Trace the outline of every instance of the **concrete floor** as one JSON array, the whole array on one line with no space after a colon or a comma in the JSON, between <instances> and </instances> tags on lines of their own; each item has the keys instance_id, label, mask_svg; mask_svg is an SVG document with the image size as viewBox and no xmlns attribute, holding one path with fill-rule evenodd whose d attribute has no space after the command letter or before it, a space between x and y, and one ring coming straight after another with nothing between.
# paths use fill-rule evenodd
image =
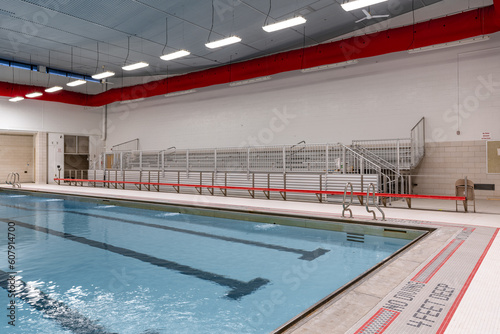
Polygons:
<instances>
[{"instance_id":1,"label":"concrete floor","mask_svg":"<svg viewBox=\"0 0 500 334\"><path fill-rule=\"evenodd\" d=\"M496 282L500 274L500 238L497 233L500 226L500 200L477 200L475 213L455 212L455 202L438 200L412 200L413 209L407 209L404 201L396 201L384 210L389 224L416 225L438 228L431 235L320 308L293 326L286 329L285 333L398 333L474 333L489 334L500 333L500 288ZM260 211L303 215L315 217L341 218L342 206L338 204L327 204L196 195L127 190L48 185L23 184L23 190L163 203L237 209L247 211ZM352 206L354 220L371 221L372 216L362 206Z\"/></svg>"}]
</instances>

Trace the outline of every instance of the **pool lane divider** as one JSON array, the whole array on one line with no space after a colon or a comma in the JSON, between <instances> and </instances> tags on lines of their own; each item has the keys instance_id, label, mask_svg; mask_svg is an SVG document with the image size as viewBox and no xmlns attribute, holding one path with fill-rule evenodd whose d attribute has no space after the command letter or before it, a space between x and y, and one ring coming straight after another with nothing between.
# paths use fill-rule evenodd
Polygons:
<instances>
[{"instance_id":1,"label":"pool lane divider","mask_svg":"<svg viewBox=\"0 0 500 334\"><path fill-rule=\"evenodd\" d=\"M47 317L56 321L63 328L77 334L112 334L101 326L77 311L72 309L61 301L52 298L42 291L29 285L23 281L15 277L15 273L10 273L0 270L0 287L8 291L14 290L12 286L15 285L15 296L27 303Z\"/></svg>"},{"instance_id":2,"label":"pool lane divider","mask_svg":"<svg viewBox=\"0 0 500 334\"><path fill-rule=\"evenodd\" d=\"M258 277L248 282L241 281L213 273L204 271L171 261L155 257L147 254L136 252L132 250L93 240L71 234L58 231L47 228L18 221L5 219L0 219L4 223L13 222L18 226L59 237L86 245L114 253L131 258L160 267L178 272L184 275L192 276L197 278L215 283L219 285L232 288L226 295L229 299L238 300L243 297L252 293L261 287L271 282L266 279Z\"/></svg>"},{"instance_id":3,"label":"pool lane divider","mask_svg":"<svg viewBox=\"0 0 500 334\"><path fill-rule=\"evenodd\" d=\"M69 210L64 211L58 210L44 210L46 211L52 211L64 213L68 213L115 221L154 228L167 230L182 233L231 242L271 249L291 253L300 254L299 259L308 261L312 261L320 256L326 254L330 250L320 248L310 251L266 243L255 241L247 240L201 232L162 225L135 221L119 218L100 215L92 214ZM42 210L44 209L34 209L11 205L1 204L0 205L28 211L35 211Z\"/></svg>"}]
</instances>

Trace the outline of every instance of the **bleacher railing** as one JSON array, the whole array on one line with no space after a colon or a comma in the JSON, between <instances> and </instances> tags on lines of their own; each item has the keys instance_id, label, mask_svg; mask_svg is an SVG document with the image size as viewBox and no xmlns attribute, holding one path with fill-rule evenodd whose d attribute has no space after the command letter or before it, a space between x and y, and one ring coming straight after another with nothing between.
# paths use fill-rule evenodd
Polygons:
<instances>
[{"instance_id":1,"label":"bleacher railing","mask_svg":"<svg viewBox=\"0 0 500 334\"><path fill-rule=\"evenodd\" d=\"M412 142L411 138L400 138L398 139L366 140L353 140L352 143L354 147L359 146L373 154L378 156L396 167L398 172L402 170L408 170L412 168Z\"/></svg>"},{"instance_id":2,"label":"bleacher railing","mask_svg":"<svg viewBox=\"0 0 500 334\"><path fill-rule=\"evenodd\" d=\"M89 171L89 180L94 174L94 179L139 182L153 180L157 182L195 184L217 184L250 187L259 184L264 187L275 187L285 188L295 185L297 189L342 190L346 182L352 182L358 191L364 192L369 183L374 183L379 191L391 192L396 188L394 182L382 172L380 166L346 146L339 144L293 145L257 147L202 149L175 149L156 151L126 151L104 153L98 160L91 163L94 168ZM327 200L324 194L320 201Z\"/></svg>"},{"instance_id":3,"label":"bleacher railing","mask_svg":"<svg viewBox=\"0 0 500 334\"><path fill-rule=\"evenodd\" d=\"M380 166L376 163L359 154L347 146L339 144L327 144L253 147L237 148L191 149L178 149L170 151L143 151L109 152L100 157L100 161L92 164L96 169L129 170L151 170L197 172L239 172L294 173L380 174Z\"/></svg>"}]
</instances>

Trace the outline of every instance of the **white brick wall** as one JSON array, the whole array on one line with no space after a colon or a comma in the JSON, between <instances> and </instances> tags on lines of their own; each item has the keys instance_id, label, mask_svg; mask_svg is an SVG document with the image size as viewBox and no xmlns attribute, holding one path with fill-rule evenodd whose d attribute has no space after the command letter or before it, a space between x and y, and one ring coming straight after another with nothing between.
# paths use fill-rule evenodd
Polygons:
<instances>
[{"instance_id":1,"label":"white brick wall","mask_svg":"<svg viewBox=\"0 0 500 334\"><path fill-rule=\"evenodd\" d=\"M477 198L500 198L500 174L486 174L486 141L465 141L459 142L427 143L426 148L426 155L416 171L415 172L418 176L414 178L413 182L419 185L414 188L414 192L418 194L441 195L455 195L455 189L454 185L456 180L466 177L475 183L495 184L495 191L475 190Z\"/></svg>"}]
</instances>

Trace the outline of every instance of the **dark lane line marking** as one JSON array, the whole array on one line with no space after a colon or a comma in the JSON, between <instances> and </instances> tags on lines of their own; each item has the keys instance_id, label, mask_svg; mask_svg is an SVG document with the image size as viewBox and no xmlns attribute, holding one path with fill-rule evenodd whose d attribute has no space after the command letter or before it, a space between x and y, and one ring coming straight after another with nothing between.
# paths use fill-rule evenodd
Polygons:
<instances>
[{"instance_id":1,"label":"dark lane line marking","mask_svg":"<svg viewBox=\"0 0 500 334\"><path fill-rule=\"evenodd\" d=\"M248 282L244 282L234 279L229 278L213 273L204 271L171 261L159 258L142 253L136 252L132 250L93 240L35 225L29 224L14 220L0 219L0 221L7 223L12 221L18 226L49 234L93 247L101 249L145 262L157 266L176 271L182 274L196 277L200 279L210 281L219 285L231 288L231 290L227 293L227 297L236 300L251 293L270 282L269 280L261 278L256 278Z\"/></svg>"},{"instance_id":2,"label":"dark lane line marking","mask_svg":"<svg viewBox=\"0 0 500 334\"><path fill-rule=\"evenodd\" d=\"M155 224L147 223L118 218L92 214L83 213L75 211L65 211L70 213L115 221L123 222L131 224L167 230L209 238L248 245L277 250L280 251L294 253L303 255L299 259L310 261L328 252L330 250L319 248L313 251L309 251L277 245L264 243L256 241L247 240L230 237L216 235L203 232L199 232L195 231Z\"/></svg>"},{"instance_id":3,"label":"dark lane line marking","mask_svg":"<svg viewBox=\"0 0 500 334\"><path fill-rule=\"evenodd\" d=\"M318 248L312 251L309 251L277 245L241 239L230 237L220 236L212 234L167 226L157 224L153 224L118 218L92 214L69 210L66 211L56 210L39 209L39 210L75 214L80 215L87 216L115 221L161 229L182 233L220 240L254 246L292 253L300 254L299 259L311 261L330 251L322 248ZM19 206L0 204L0 205L23 210L34 211L38 210Z\"/></svg>"},{"instance_id":4,"label":"dark lane line marking","mask_svg":"<svg viewBox=\"0 0 500 334\"><path fill-rule=\"evenodd\" d=\"M15 279L15 293L16 297L24 301L40 312L45 316L58 322L60 326L77 334L111 334L107 331L101 326L96 324L91 320L60 301L52 298L42 291L38 289L28 285L20 279ZM8 291L12 291L12 275L16 273L8 273L0 270L0 287Z\"/></svg>"}]
</instances>

